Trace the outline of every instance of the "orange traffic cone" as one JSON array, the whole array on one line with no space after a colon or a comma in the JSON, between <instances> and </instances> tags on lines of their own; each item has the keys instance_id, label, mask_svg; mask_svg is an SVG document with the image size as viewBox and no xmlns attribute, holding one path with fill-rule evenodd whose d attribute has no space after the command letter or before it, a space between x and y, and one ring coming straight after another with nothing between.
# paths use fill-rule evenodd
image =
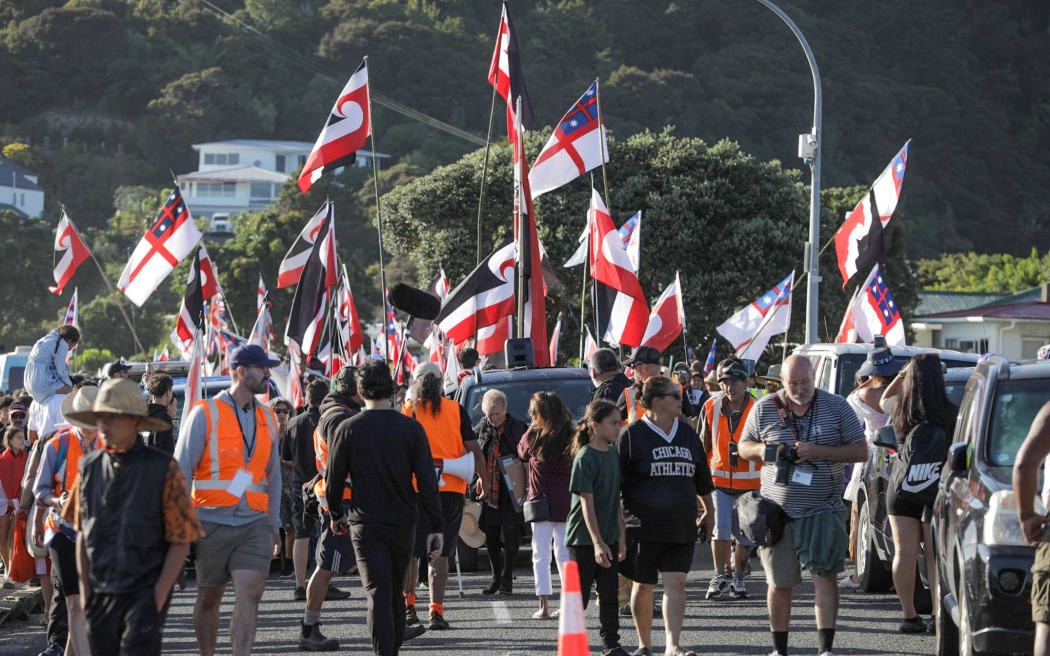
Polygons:
<instances>
[{"instance_id":1,"label":"orange traffic cone","mask_svg":"<svg viewBox=\"0 0 1050 656\"><path fill-rule=\"evenodd\" d=\"M574 560L566 562L563 569L562 590L559 623L558 656L586 656L590 654L581 594L578 565Z\"/></svg>"}]
</instances>

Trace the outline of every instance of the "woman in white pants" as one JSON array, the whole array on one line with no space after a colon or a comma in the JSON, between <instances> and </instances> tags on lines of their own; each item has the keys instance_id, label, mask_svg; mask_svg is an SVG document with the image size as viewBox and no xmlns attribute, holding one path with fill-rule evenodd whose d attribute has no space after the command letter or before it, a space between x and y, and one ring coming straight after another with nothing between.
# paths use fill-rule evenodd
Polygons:
<instances>
[{"instance_id":1,"label":"woman in white pants","mask_svg":"<svg viewBox=\"0 0 1050 656\"><path fill-rule=\"evenodd\" d=\"M560 575L564 563L570 558L565 543L566 521L570 504L569 484L571 472L571 442L574 431L571 414L560 398L552 392L543 391L535 393L530 401L529 414L532 424L517 446L519 455L529 468L528 502L531 507L539 511L537 520L532 522L532 558L536 593L539 599L539 609L533 614L534 619L550 617L548 598L553 592L551 577L552 543Z\"/></svg>"}]
</instances>

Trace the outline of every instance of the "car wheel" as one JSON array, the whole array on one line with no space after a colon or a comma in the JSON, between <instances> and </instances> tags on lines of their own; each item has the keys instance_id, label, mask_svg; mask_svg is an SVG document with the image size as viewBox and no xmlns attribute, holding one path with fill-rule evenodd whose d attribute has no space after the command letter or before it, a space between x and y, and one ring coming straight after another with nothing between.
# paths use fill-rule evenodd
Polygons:
<instances>
[{"instance_id":1,"label":"car wheel","mask_svg":"<svg viewBox=\"0 0 1050 656\"><path fill-rule=\"evenodd\" d=\"M471 547L464 543L462 539L458 539L457 552L461 571L468 572L473 572L478 570L479 550Z\"/></svg>"},{"instance_id":2,"label":"car wheel","mask_svg":"<svg viewBox=\"0 0 1050 656\"><path fill-rule=\"evenodd\" d=\"M858 529L855 564L855 569L860 588L865 592L874 593L884 593L890 590L892 579L891 573L881 560L875 547L870 522L867 517L865 505L861 504L858 514Z\"/></svg>"},{"instance_id":3,"label":"car wheel","mask_svg":"<svg viewBox=\"0 0 1050 656\"><path fill-rule=\"evenodd\" d=\"M938 611L935 617L936 632L937 656L959 656L959 632L952 619L949 609L942 599L938 605Z\"/></svg>"},{"instance_id":4,"label":"car wheel","mask_svg":"<svg viewBox=\"0 0 1050 656\"><path fill-rule=\"evenodd\" d=\"M968 596L964 586L960 586L959 597L959 614L960 618L958 630L958 656L984 656L985 652L979 651L974 647L972 637L972 630L970 624L970 618L968 610Z\"/></svg>"}]
</instances>

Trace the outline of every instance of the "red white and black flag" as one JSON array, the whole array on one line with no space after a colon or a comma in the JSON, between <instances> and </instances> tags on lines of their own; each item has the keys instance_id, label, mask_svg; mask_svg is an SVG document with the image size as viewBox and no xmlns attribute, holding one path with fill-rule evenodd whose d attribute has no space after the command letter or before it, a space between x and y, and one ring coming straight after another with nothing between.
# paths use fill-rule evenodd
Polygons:
<instances>
[{"instance_id":1,"label":"red white and black flag","mask_svg":"<svg viewBox=\"0 0 1050 656\"><path fill-rule=\"evenodd\" d=\"M351 77L334 103L327 121L306 161L298 179L299 188L304 194L324 173L355 163L356 151L362 148L371 132L369 108L367 63L366 57Z\"/></svg>"},{"instance_id":2,"label":"red white and black flag","mask_svg":"<svg viewBox=\"0 0 1050 656\"><path fill-rule=\"evenodd\" d=\"M199 335L200 327L203 323L204 307L203 284L201 270L201 248L194 257L190 267L186 288L177 319L176 326L170 337L183 354L189 354L194 342Z\"/></svg>"},{"instance_id":3,"label":"red white and black flag","mask_svg":"<svg viewBox=\"0 0 1050 656\"><path fill-rule=\"evenodd\" d=\"M200 265L201 285L203 300L207 301L211 299L215 296L222 293L222 289L218 280L217 271L206 249L202 244L198 251L198 256Z\"/></svg>"},{"instance_id":4,"label":"red white and black flag","mask_svg":"<svg viewBox=\"0 0 1050 656\"><path fill-rule=\"evenodd\" d=\"M291 246L279 266L277 288L283 288L293 286L298 283L303 269L319 233L329 216L334 213L334 207L330 201L326 201L304 227Z\"/></svg>"},{"instance_id":5,"label":"red white and black flag","mask_svg":"<svg viewBox=\"0 0 1050 656\"><path fill-rule=\"evenodd\" d=\"M287 345L292 339L301 346L303 356L302 363L308 363L318 347L325 322L325 312L327 305L327 289L338 282L333 215L330 213L328 219L323 224L303 266L291 306L284 340Z\"/></svg>"},{"instance_id":6,"label":"red white and black flag","mask_svg":"<svg viewBox=\"0 0 1050 656\"><path fill-rule=\"evenodd\" d=\"M497 93L505 100L507 109L507 123L508 139L512 144L515 140L515 108L519 99L521 103L521 122L526 129L533 125L533 113L526 86L521 64L518 43L509 16L506 3L504 3L494 51L490 66L488 77L489 83L495 87Z\"/></svg>"},{"instance_id":7,"label":"red white and black flag","mask_svg":"<svg viewBox=\"0 0 1050 656\"><path fill-rule=\"evenodd\" d=\"M80 263L92 255L77 231L74 225L63 208L62 216L57 226L54 247L54 264L53 275L56 285L47 287L53 294L61 294L65 286L72 278Z\"/></svg>"},{"instance_id":8,"label":"red white and black flag","mask_svg":"<svg viewBox=\"0 0 1050 656\"><path fill-rule=\"evenodd\" d=\"M194 248L202 237L192 218L177 186L175 187L152 225L137 245L121 274L118 286L136 306L141 306L157 287Z\"/></svg>"},{"instance_id":9,"label":"red white and black flag","mask_svg":"<svg viewBox=\"0 0 1050 656\"><path fill-rule=\"evenodd\" d=\"M515 175L514 233L517 240L519 230L524 228L524 252L517 254L517 265L523 269L524 288L516 291L524 296L524 329L521 337L532 338L535 366L549 366L549 357L545 296L547 291L542 268L542 249L540 245L529 183L529 175L524 142L524 129L519 117L516 125L518 137L514 145Z\"/></svg>"},{"instance_id":10,"label":"red white and black flag","mask_svg":"<svg viewBox=\"0 0 1050 656\"><path fill-rule=\"evenodd\" d=\"M613 345L639 346L646 331L649 319L649 309L636 274L602 198L596 190L592 189L592 198L589 212L591 273L595 281L594 292L599 333L606 342Z\"/></svg>"},{"instance_id":11,"label":"red white and black flag","mask_svg":"<svg viewBox=\"0 0 1050 656\"><path fill-rule=\"evenodd\" d=\"M508 238L456 287L443 300L441 310L435 321L443 333L455 344L459 344L473 337L483 328L496 324L500 320L515 313L514 286L514 263L515 243Z\"/></svg>"}]
</instances>

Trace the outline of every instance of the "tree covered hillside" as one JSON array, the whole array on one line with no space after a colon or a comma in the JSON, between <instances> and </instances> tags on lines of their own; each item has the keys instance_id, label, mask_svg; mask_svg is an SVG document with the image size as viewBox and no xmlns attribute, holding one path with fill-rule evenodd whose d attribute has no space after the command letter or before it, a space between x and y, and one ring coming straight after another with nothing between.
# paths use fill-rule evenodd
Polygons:
<instances>
[{"instance_id":1,"label":"tree covered hillside","mask_svg":"<svg viewBox=\"0 0 1050 656\"><path fill-rule=\"evenodd\" d=\"M313 140L338 89L365 54L369 55L373 91L478 135L486 134L490 92L485 80L500 10L497 1L458 0L0 0L0 134L7 142L30 139L44 160L41 171L53 218L60 200L86 225L101 225L113 214L113 189L122 184L162 185L196 166L190 143L230 137ZM1046 231L1050 133L1050 5L1040 0L885 0L878 3L786 0L780 4L805 31L816 53L824 80L824 185L869 185L907 137L915 140L901 207L910 217L907 246L913 257L966 249L1023 253L1032 246L1050 247ZM760 4L744 0L562 0L510 4L538 125L551 125L595 76L602 80L603 106L609 126L620 138L673 123L679 136L698 136L713 144L727 136L761 159L778 159L791 168L802 167L795 154L797 135L811 126L812 90L804 55L786 26ZM376 125L379 148L425 171L455 160L477 146L378 107Z\"/></svg>"}]
</instances>

